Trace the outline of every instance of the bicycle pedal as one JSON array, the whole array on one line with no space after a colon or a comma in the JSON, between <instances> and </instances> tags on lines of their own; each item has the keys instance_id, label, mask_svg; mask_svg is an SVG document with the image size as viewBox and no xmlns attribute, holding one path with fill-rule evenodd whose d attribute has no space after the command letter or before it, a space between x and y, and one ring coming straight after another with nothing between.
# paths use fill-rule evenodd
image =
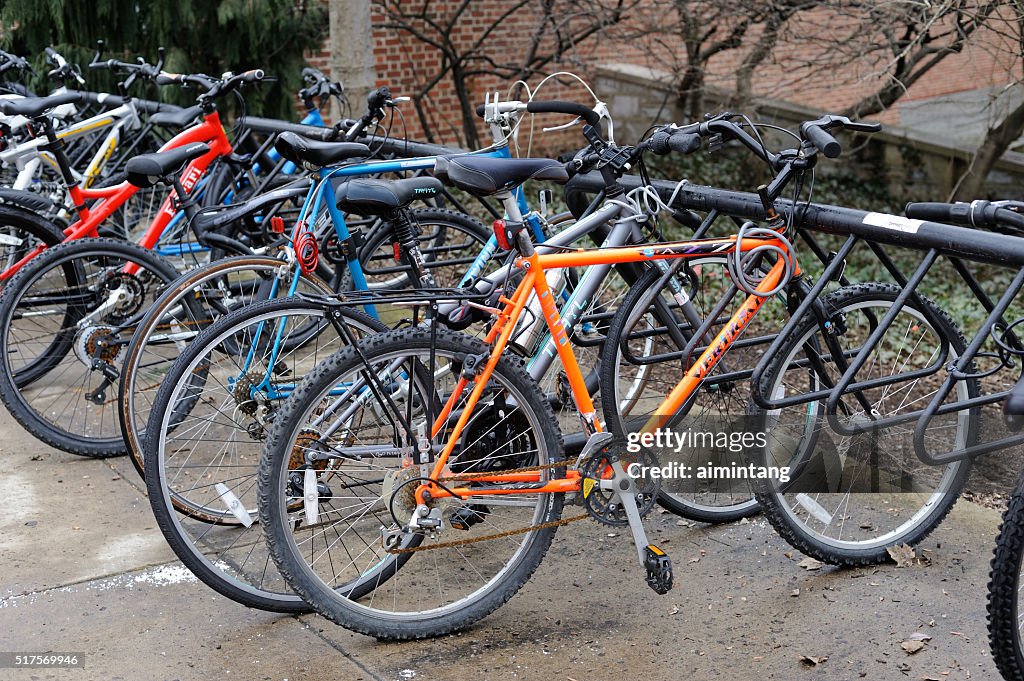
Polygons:
<instances>
[{"instance_id":1,"label":"bicycle pedal","mask_svg":"<svg viewBox=\"0 0 1024 681\"><path fill-rule=\"evenodd\" d=\"M665 552L653 544L649 544L645 548L644 566L646 570L646 582L658 595L664 595L673 588L673 573L671 559Z\"/></svg>"}]
</instances>

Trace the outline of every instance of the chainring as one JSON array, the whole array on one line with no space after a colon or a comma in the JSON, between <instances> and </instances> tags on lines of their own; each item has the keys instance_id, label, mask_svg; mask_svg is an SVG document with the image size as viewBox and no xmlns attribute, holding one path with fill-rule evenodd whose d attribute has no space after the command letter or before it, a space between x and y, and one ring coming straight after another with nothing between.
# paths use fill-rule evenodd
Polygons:
<instances>
[{"instance_id":1,"label":"chainring","mask_svg":"<svg viewBox=\"0 0 1024 681\"><path fill-rule=\"evenodd\" d=\"M638 452L629 452L621 441L613 441L586 459L579 468L581 479L581 489L580 498L585 509L592 518L605 525L616 526L628 526L628 519L620 501L618 492L613 489L603 489L600 482L611 480L616 476L611 464L621 462L624 471L628 472L632 464L639 464L642 470L649 470L659 464L651 451L641 447ZM641 517L646 516L654 507L660 487L660 479L645 475L631 476L637 506Z\"/></svg>"}]
</instances>

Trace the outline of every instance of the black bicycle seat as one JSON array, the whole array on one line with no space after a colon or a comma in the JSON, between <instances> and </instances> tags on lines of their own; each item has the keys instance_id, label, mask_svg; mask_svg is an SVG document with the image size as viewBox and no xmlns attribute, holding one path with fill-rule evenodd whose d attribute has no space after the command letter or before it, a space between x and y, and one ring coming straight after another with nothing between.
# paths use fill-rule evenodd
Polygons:
<instances>
[{"instance_id":1,"label":"black bicycle seat","mask_svg":"<svg viewBox=\"0 0 1024 681\"><path fill-rule=\"evenodd\" d=\"M501 158L478 156L445 157L441 166L440 174L454 185L477 196L488 196L511 188L531 179L552 181L561 184L567 183L569 176L563 164L555 160L535 158Z\"/></svg>"},{"instance_id":2,"label":"black bicycle seat","mask_svg":"<svg viewBox=\"0 0 1024 681\"><path fill-rule=\"evenodd\" d=\"M28 118L37 118L44 112L61 105L71 103L75 103L81 101L81 95L76 92L68 92L44 97L37 97L18 99L0 99L0 112L10 116L19 115Z\"/></svg>"},{"instance_id":3,"label":"black bicycle seat","mask_svg":"<svg viewBox=\"0 0 1024 681\"><path fill-rule=\"evenodd\" d=\"M202 112L201 107L197 105L176 111L162 111L155 113L149 117L149 122L156 126L172 128L183 128L197 119Z\"/></svg>"},{"instance_id":4,"label":"black bicycle seat","mask_svg":"<svg viewBox=\"0 0 1024 681\"><path fill-rule=\"evenodd\" d=\"M352 158L365 157L370 155L370 151L366 144L342 142L321 142L310 139L291 132L282 132L275 143L275 149L286 159L298 165L303 165L321 168Z\"/></svg>"},{"instance_id":5,"label":"black bicycle seat","mask_svg":"<svg viewBox=\"0 0 1024 681\"><path fill-rule=\"evenodd\" d=\"M416 177L396 180L360 179L351 180L339 186L336 195L338 208L344 211L373 215L383 215L405 206L417 199L430 199L442 194L442 183L434 177Z\"/></svg>"},{"instance_id":6,"label":"black bicycle seat","mask_svg":"<svg viewBox=\"0 0 1024 681\"><path fill-rule=\"evenodd\" d=\"M210 147L204 143L195 143L181 147L159 152L137 156L129 160L125 166L128 182L137 187L144 188L155 185L163 178L177 173L190 161L210 152Z\"/></svg>"}]
</instances>

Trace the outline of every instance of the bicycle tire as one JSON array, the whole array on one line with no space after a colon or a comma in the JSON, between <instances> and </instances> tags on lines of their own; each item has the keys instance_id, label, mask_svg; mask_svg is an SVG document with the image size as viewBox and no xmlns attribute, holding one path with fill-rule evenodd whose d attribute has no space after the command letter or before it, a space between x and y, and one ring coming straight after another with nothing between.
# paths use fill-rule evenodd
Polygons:
<instances>
[{"instance_id":1,"label":"bicycle tire","mask_svg":"<svg viewBox=\"0 0 1024 681\"><path fill-rule=\"evenodd\" d=\"M874 439L839 441L846 449L835 444L824 430L826 419L822 414L822 401L795 406L792 411L772 410L771 439L782 444L784 436L779 434L784 412L793 414L794 419L807 421L809 410L815 410L815 451L823 452L809 461L805 457L815 455L805 448L803 461L797 462L809 481L822 481L832 485L836 477L849 489L838 496L847 499L844 507L830 512L831 492L794 492L796 483L790 481L784 490L778 482L760 481L756 488L761 509L774 528L791 546L818 560L835 565L856 566L877 564L888 560L888 547L902 544L915 545L933 531L954 506L970 473L968 460L947 464L932 490L908 520L883 533L883 510L894 519L904 509L893 504L887 511L881 507L886 503L880 490L877 471L890 472L874 462L888 455L887 466L904 450L892 444L880 448ZM855 284L839 289L822 300L833 321L848 327L873 302L884 313L902 290L891 284ZM803 346L820 331L817 319L810 315L790 332L779 351L766 366L759 387L762 395L789 394L782 382L785 370ZM909 300L900 313L909 310L912 333L932 332L957 355L964 351L966 342L950 316L925 298L921 306ZM977 407L968 413L964 430L957 414L956 447L969 446L977 438ZM867 468L872 491L859 491L860 473L846 468L853 464L866 446L873 461ZM872 517L854 518L850 503L854 499L863 499L867 505L877 504ZM900 487L913 482L913 474L904 467L920 464L915 455L906 464L897 462ZM959 399L978 395L978 379L969 379L958 384ZM788 455L774 457L766 446L761 452L761 464L781 463ZM837 518L841 521L838 533L848 532L846 539L824 536L825 528L831 527ZM930 484L937 467L924 466L918 480ZM940 438L939 418L928 433ZM759 419L768 419L769 413L753 407ZM786 499L788 494L803 511L795 511ZM909 496L900 496L902 505L915 505ZM874 407L875 411L888 394L883 392ZM816 522L823 528L818 532L809 526ZM898 489L894 494L908 494L917 492ZM901 371L911 362L908 354ZM925 320L930 316L936 321L934 326ZM851 412L847 418L854 420L858 415ZM898 408L909 399L907 392ZM927 306L930 315L918 308ZM810 380L822 381L821 375ZM895 322L890 331L900 327Z\"/></svg>"},{"instance_id":2,"label":"bicycle tire","mask_svg":"<svg viewBox=\"0 0 1024 681\"><path fill-rule=\"evenodd\" d=\"M155 398L145 432L144 449L148 497L159 528L177 557L205 584L226 597L244 605L269 611L291 613L306 612L310 608L280 580L263 550L262 524L245 525L242 510L232 511L230 500L237 501L243 509L252 498L260 445L244 431L230 445L222 431L207 426L195 437L217 443L208 459L199 445L188 449L187 441L173 439L175 433L185 428L185 422L168 429L169 414L173 413L183 392L194 389L192 378L197 366L211 360L223 342L257 326L286 318L326 317L334 312L316 302L291 297L254 303L223 316L199 334L172 365ZM336 312L350 329L368 334L386 329L385 325L352 308L338 308ZM218 394L217 378L209 375L203 385L204 395ZM198 417L210 424L216 417L216 409ZM200 470L198 477L189 478L191 468ZM169 450L187 450L180 458L177 451L169 455ZM199 400L187 399L192 409ZM289 380L295 379L293 363ZM287 363L288 356L278 360Z\"/></svg>"},{"instance_id":3,"label":"bicycle tire","mask_svg":"<svg viewBox=\"0 0 1024 681\"><path fill-rule=\"evenodd\" d=\"M1024 474L1018 480L1001 520L991 564L987 603L988 624L990 643L993 660L1005 680L1010 681L1024 678L1024 643L1022 637L1020 616L1021 574L1024 555Z\"/></svg>"},{"instance_id":4,"label":"bicycle tire","mask_svg":"<svg viewBox=\"0 0 1024 681\"><path fill-rule=\"evenodd\" d=\"M108 426L118 418L106 408L117 400L106 401L107 371L118 372L117 361L126 336L133 330L150 295L177 276L175 270L151 252L133 244L114 239L98 238L73 241L48 249L14 277L0 294L0 351L5 359L0 364L0 399L23 427L47 445L78 455L100 458L125 454L124 438ZM105 302L99 289L95 289L95 301L99 306L90 311L70 302L61 323L75 317L75 325L59 328L54 336L62 339L56 353L45 357L44 365L30 364L33 376L26 376L12 367L11 357L21 352L11 346L19 330L12 322L19 316L19 303L29 300L35 284L59 267L63 272L73 271L84 278L73 281L77 297L84 298L91 296L90 277L103 277L91 286L107 287ZM34 383L45 374L54 381L53 370L63 362L67 368L86 366L86 372L79 388L60 395L43 406L41 400L52 398L53 386L42 386L37 393ZM55 422L44 415L59 398L71 397L61 414L53 411L54 419L62 419L77 394L84 400L93 403L98 409L86 411L78 427L77 408L68 420ZM93 322L79 329L78 322L85 320L86 314L100 314L99 323ZM129 264L141 266L140 274L126 274L119 269ZM80 351L86 355L69 357L74 343L76 356ZM112 259L124 265L103 265ZM52 343L46 346L45 354L55 347ZM61 293L50 294L59 301ZM96 379L100 384L90 391Z\"/></svg>"},{"instance_id":5,"label":"bicycle tire","mask_svg":"<svg viewBox=\"0 0 1024 681\"><path fill-rule=\"evenodd\" d=\"M291 586L322 615L347 628L388 641L436 636L463 628L486 616L513 596L530 577L549 548L556 528L550 527L528 531L522 545L511 542L517 548L507 564L493 555L495 541L488 544L487 559L502 564L497 575L468 595L452 603L455 586L441 587L442 573L438 571L439 598L445 604L424 612L398 614L373 609L337 591L310 568L302 548L296 545L286 488L282 483L288 476L294 437L323 396L353 371L358 375L376 361L397 362L403 367L401 375L417 377L402 394L413 394L424 368L409 370L404 366L410 357L435 353L450 360L488 352L480 341L439 328L435 336L426 328L397 330L374 336L329 358L306 378L290 399L270 434L260 465L259 504L261 518L275 562ZM541 463L552 462L547 453L559 456L563 446L550 408L533 381L510 356L500 357L489 387L515 395L517 407L524 409L527 424L536 429L529 442L536 447L536 460ZM532 518L539 523L559 519L564 494L537 495ZM365 514L383 500L385 484L382 480L380 494L368 492ZM426 400L435 388L436 378L427 374L421 400ZM392 579L386 583L397 591L399 583L409 586L411 579ZM399 574L404 575L424 560L407 562ZM433 565L447 565L445 558L434 555ZM388 509L399 491L397 486L389 498ZM382 586L369 594L372 605ZM391 555L381 549L383 564ZM490 509L482 524L489 528ZM486 578L479 570L473 573L482 581ZM390 601L390 595L384 594L379 601ZM412 602L417 608L421 601L413 597ZM377 560L376 553L367 560Z\"/></svg>"}]
</instances>

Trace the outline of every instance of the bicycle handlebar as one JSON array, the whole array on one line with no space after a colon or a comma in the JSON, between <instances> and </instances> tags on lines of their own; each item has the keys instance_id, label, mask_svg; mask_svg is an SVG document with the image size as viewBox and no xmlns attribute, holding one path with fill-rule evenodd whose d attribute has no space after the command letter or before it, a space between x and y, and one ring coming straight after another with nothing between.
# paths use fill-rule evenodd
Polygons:
<instances>
[{"instance_id":1,"label":"bicycle handlebar","mask_svg":"<svg viewBox=\"0 0 1024 681\"><path fill-rule=\"evenodd\" d=\"M516 111L524 111L535 114L540 113L557 113L571 115L581 118L591 125L597 127L600 123L600 114L585 105L575 102L555 100L536 100L527 102L512 101L506 102L500 102L496 105L498 113L506 113ZM485 116L487 105L479 105L475 111L480 118Z\"/></svg>"},{"instance_id":2,"label":"bicycle handlebar","mask_svg":"<svg viewBox=\"0 0 1024 681\"><path fill-rule=\"evenodd\" d=\"M219 79L203 74L177 74L162 72L155 79L158 85L178 84L184 87L192 86L205 90L197 99L197 103L203 105L238 88L242 85L262 81L266 76L262 69L252 69L238 74L226 73Z\"/></svg>"},{"instance_id":3,"label":"bicycle handlebar","mask_svg":"<svg viewBox=\"0 0 1024 681\"><path fill-rule=\"evenodd\" d=\"M1014 230L1024 230L1024 215L1016 211L1024 210L1024 203L1009 201L994 202L980 200L971 202L944 203L928 202L908 203L905 208L907 218L943 223L982 228L1010 228Z\"/></svg>"},{"instance_id":4,"label":"bicycle handlebar","mask_svg":"<svg viewBox=\"0 0 1024 681\"><path fill-rule=\"evenodd\" d=\"M800 127L801 136L812 144L828 158L837 158L842 152L842 146L827 130L840 128L856 132L873 133L881 130L881 124L873 122L864 122L852 121L846 116L826 115L815 120L802 123Z\"/></svg>"},{"instance_id":5,"label":"bicycle handlebar","mask_svg":"<svg viewBox=\"0 0 1024 681\"><path fill-rule=\"evenodd\" d=\"M20 71L27 71L34 74L35 72L29 61L22 57L0 50L0 74L12 69Z\"/></svg>"}]
</instances>

